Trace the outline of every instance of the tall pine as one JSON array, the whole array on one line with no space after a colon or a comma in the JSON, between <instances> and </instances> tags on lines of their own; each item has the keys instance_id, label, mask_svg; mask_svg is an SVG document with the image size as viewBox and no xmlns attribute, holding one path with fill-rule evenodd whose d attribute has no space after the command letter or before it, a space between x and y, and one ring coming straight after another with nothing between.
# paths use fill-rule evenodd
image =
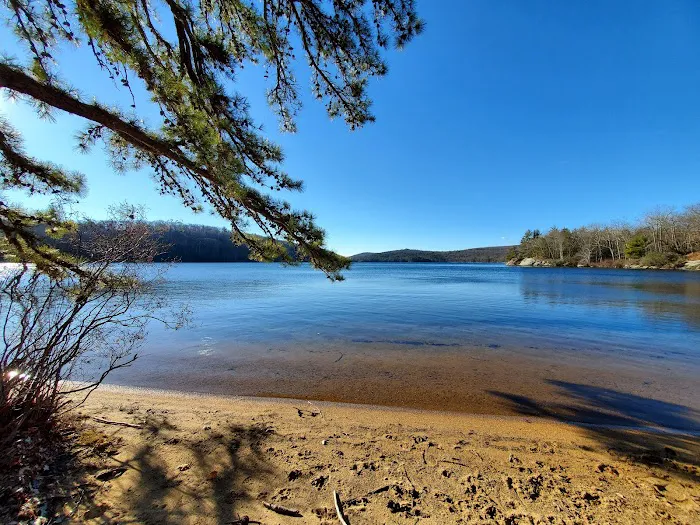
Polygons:
<instances>
[{"instance_id":1,"label":"tall pine","mask_svg":"<svg viewBox=\"0 0 700 525\"><path fill-rule=\"evenodd\" d=\"M236 74L249 63L261 64L270 83L267 98L285 130L294 131L300 99L294 64L298 57L309 64L313 94L324 103L330 117L342 117L352 130L374 120L366 90L369 79L387 73L381 52L392 46L401 47L422 30L412 0L133 0L2 0L3 14L27 52L26 61L0 60L0 91L31 101L41 117L57 110L83 118L86 126L78 138L78 146L85 151L100 142L118 170L149 166L162 192L175 195L193 211L208 207L230 222L234 241L247 244L257 259L307 259L331 278L339 278L348 261L324 247L324 234L308 211L293 210L288 203L273 196L276 192L301 190L302 184L281 169L283 157L280 148L265 138L251 118L244 93L237 91ZM84 187L83 178L52 163L30 157L23 151L21 138L8 120L0 116L0 171L3 187L60 197L79 196ZM55 208L33 213L0 200L0 225L5 251L55 272L78 268L69 257L43 245L35 233L38 225L57 235L71 226ZM78 94L62 71L60 51L67 42L87 48L102 71L132 96L137 82L148 92L162 119L157 127L145 127L139 114L142 107L116 109L100 102L98 93ZM254 224L263 235L249 236L247 224Z\"/></svg>"}]
</instances>

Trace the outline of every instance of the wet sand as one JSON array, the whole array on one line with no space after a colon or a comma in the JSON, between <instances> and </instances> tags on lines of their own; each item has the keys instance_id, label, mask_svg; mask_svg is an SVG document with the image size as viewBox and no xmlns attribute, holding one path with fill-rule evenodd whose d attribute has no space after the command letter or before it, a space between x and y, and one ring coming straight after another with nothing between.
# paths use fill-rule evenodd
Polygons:
<instances>
[{"instance_id":1,"label":"wet sand","mask_svg":"<svg viewBox=\"0 0 700 525\"><path fill-rule=\"evenodd\" d=\"M332 493L339 493L343 513L351 525L375 523L495 523L514 524L625 523L696 523L700 510L699 439L683 434L652 433L597 427L578 427L533 417L499 417L283 400L221 397L118 388L100 388L80 410L82 421L77 442L86 474L77 486L84 496L64 510L77 523L171 523L194 524L293 523L338 524ZM283 514L294 511L298 517Z\"/></svg>"},{"instance_id":2,"label":"wet sand","mask_svg":"<svg viewBox=\"0 0 700 525\"><path fill-rule=\"evenodd\" d=\"M542 416L556 420L627 426L652 426L700 432L700 371L696 365L679 363L663 358L653 361L582 351L540 352L535 349L475 348L409 348L399 345L329 345L325 347L306 349L269 348L264 350L232 352L225 356L216 354L199 357L147 355L132 368L112 376L111 381L132 386L218 394L317 400L481 414Z\"/></svg>"}]
</instances>

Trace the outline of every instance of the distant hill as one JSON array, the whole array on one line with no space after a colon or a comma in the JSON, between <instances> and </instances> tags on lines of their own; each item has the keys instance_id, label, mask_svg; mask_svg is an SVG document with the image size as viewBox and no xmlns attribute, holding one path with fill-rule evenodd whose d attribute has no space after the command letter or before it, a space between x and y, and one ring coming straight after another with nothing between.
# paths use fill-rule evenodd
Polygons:
<instances>
[{"instance_id":1,"label":"distant hill","mask_svg":"<svg viewBox=\"0 0 700 525\"><path fill-rule=\"evenodd\" d=\"M354 255L350 258L354 262L447 262L478 263L505 262L507 252L514 246L495 246L452 251L428 251L407 249L383 252L379 253L370 253L366 252Z\"/></svg>"}]
</instances>

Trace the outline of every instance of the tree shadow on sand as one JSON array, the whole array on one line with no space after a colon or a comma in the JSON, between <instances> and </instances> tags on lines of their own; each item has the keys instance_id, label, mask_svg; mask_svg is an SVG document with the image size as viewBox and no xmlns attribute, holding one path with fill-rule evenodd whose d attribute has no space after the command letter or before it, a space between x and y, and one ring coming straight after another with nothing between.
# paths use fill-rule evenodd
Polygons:
<instances>
[{"instance_id":1,"label":"tree shadow on sand","mask_svg":"<svg viewBox=\"0 0 700 525\"><path fill-rule=\"evenodd\" d=\"M582 426L590 436L598 441L611 452L623 456L631 462L660 467L673 475L700 481L700 412L689 407L595 386L551 380L547 382L558 388L560 394L566 398L565 402L539 402L526 396L494 391L489 392L506 401L515 412L523 415L547 418Z\"/></svg>"},{"instance_id":2,"label":"tree shadow on sand","mask_svg":"<svg viewBox=\"0 0 700 525\"><path fill-rule=\"evenodd\" d=\"M186 438L168 439L169 430L176 430L165 418L150 418L144 426L150 437L123 466L138 471L139 482L126 493L121 509L127 507L134 520L120 518L119 523L178 524L194 514L212 516L212 523L223 524L237 523L237 509L243 501L256 498L248 491L253 481L256 486L275 474L265 458L261 446L274 431L263 425L240 426L231 424L213 431L203 431ZM184 454L194 460L173 470L172 462L169 467L164 455L170 453Z\"/></svg>"}]
</instances>

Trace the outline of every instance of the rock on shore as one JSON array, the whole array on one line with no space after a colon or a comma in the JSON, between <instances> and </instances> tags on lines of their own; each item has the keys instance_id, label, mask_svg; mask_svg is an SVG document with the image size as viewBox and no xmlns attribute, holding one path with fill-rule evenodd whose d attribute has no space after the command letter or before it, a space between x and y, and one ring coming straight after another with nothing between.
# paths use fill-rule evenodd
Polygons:
<instances>
[{"instance_id":1,"label":"rock on shore","mask_svg":"<svg viewBox=\"0 0 700 525\"><path fill-rule=\"evenodd\" d=\"M547 260L538 259L529 257L521 260L517 259L512 259L505 263L509 266L534 267L551 267L556 265L552 262Z\"/></svg>"},{"instance_id":2,"label":"rock on shore","mask_svg":"<svg viewBox=\"0 0 700 525\"><path fill-rule=\"evenodd\" d=\"M617 268L632 269L657 270L662 269L675 269L691 271L700 271L700 260L690 260L676 267L667 266L663 267L635 264L627 264L616 266ZM560 266L557 261L542 259L527 257L522 259L514 258L506 262L506 266L535 267L553 267ZM580 263L576 265L578 268L595 267L599 266L604 267L611 267L592 263Z\"/></svg>"}]
</instances>

